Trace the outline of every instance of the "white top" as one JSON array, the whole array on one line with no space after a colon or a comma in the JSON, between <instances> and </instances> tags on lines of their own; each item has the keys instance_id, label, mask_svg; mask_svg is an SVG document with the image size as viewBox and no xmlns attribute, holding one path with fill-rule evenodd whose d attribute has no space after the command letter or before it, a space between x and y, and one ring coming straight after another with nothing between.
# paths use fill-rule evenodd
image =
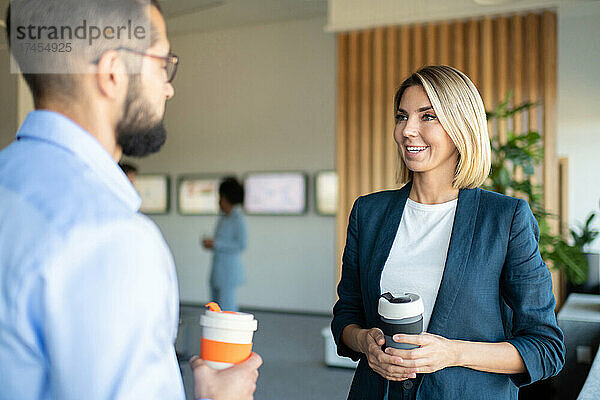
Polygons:
<instances>
[{"instance_id":1,"label":"white top","mask_svg":"<svg viewBox=\"0 0 600 400\"><path fill-rule=\"evenodd\" d=\"M423 204L407 199L399 227L391 249L383 269L380 283L381 293L389 292L396 296L406 293L415 293L421 296L424 307L423 322L424 332L427 330L441 281L445 265L458 199L444 203L431 205Z\"/></svg>"}]
</instances>

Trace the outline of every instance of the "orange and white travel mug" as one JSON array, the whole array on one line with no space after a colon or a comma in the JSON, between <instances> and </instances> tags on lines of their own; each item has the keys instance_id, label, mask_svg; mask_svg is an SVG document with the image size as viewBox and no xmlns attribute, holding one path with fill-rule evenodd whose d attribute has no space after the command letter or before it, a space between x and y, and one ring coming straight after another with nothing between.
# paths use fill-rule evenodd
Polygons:
<instances>
[{"instance_id":1,"label":"orange and white travel mug","mask_svg":"<svg viewBox=\"0 0 600 400\"><path fill-rule=\"evenodd\" d=\"M202 330L200 356L206 363L209 367L216 369L224 369L244 361L251 355L253 335L258 326L258 321L254 319L253 314L236 312L222 311L216 303L211 303L207 304L208 309L200 318L200 323Z\"/></svg>"}]
</instances>

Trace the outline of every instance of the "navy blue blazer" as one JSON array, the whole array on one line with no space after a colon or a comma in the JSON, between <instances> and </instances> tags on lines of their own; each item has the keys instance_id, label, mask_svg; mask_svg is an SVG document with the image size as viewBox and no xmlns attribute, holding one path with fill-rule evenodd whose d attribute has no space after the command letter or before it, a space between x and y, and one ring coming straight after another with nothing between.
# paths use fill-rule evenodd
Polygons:
<instances>
[{"instance_id":1,"label":"navy blue blazer","mask_svg":"<svg viewBox=\"0 0 600 400\"><path fill-rule=\"evenodd\" d=\"M550 273L539 253L539 227L526 201L480 189L464 189L460 192L443 276L427 332L453 339L487 342L507 341L514 345L524 360L527 373L513 375L490 373L459 367L449 367L433 373L420 375L413 388L415 399L518 399L518 387L556 375L564 365L565 351L563 334L557 324L554 312L555 304ZM365 356L350 349L341 340L342 331L347 325L356 324L363 328L381 327L377 310L382 269L391 249L411 187L410 183L398 190L379 192L357 198L350 215L340 281L337 289L339 298L333 309L332 331L337 345L338 354L360 361L350 389L349 399L383 399L386 381L369 367Z\"/></svg>"}]
</instances>

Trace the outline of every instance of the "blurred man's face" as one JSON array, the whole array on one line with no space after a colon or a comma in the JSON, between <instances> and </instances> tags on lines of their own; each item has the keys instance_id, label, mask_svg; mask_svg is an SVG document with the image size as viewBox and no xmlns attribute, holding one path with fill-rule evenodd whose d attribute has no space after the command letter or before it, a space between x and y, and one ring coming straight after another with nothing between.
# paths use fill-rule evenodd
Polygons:
<instances>
[{"instance_id":1,"label":"blurred man's face","mask_svg":"<svg viewBox=\"0 0 600 400\"><path fill-rule=\"evenodd\" d=\"M124 155L141 157L158 151L166 140L166 132L163 122L165 111L166 101L174 95L173 86L169 83L166 71L166 61L155 58L142 56L141 74L130 74L128 93L124 105L123 115L117 126L117 143L121 146ZM145 52L156 56L165 57L169 54L170 46L166 32L166 25L163 17L155 7L151 7L151 23L158 35L156 43Z\"/></svg>"}]
</instances>

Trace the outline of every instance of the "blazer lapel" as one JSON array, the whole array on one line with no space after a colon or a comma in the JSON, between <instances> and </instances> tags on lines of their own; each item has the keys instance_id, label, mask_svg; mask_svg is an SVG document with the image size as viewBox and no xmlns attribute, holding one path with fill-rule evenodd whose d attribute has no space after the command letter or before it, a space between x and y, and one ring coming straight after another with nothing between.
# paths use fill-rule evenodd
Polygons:
<instances>
[{"instance_id":1,"label":"blazer lapel","mask_svg":"<svg viewBox=\"0 0 600 400\"><path fill-rule=\"evenodd\" d=\"M461 291L462 281L473 239L476 218L478 210L480 191L479 189L462 189L459 193L458 201L444 270L442 279L435 304L432 313L428 329L429 333L441 334L444 332L451 311L457 295Z\"/></svg>"},{"instance_id":2,"label":"blazer lapel","mask_svg":"<svg viewBox=\"0 0 600 400\"><path fill-rule=\"evenodd\" d=\"M398 196L389 202L383 218L384 218L375 243L369 268L369 288L368 293L370 298L369 304L374 304L376 309L380 295L380 283L381 275L385 262L388 257L399 226L405 205L413 183L409 182L398 191Z\"/></svg>"}]
</instances>

